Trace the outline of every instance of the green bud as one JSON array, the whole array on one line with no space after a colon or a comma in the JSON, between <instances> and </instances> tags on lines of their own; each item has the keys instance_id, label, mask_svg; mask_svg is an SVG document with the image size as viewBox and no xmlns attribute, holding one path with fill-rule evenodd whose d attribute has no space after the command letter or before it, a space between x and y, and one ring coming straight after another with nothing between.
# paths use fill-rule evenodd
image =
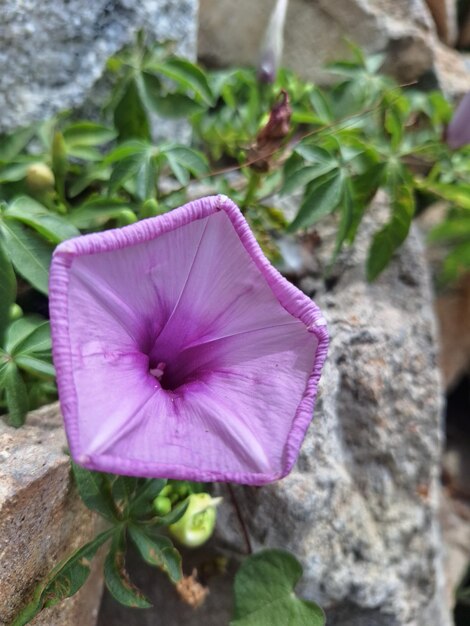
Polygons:
<instances>
[{"instance_id":1,"label":"green bud","mask_svg":"<svg viewBox=\"0 0 470 626\"><path fill-rule=\"evenodd\" d=\"M23 311L21 307L17 304L15 303L10 306L9 313L9 317L10 321L13 321L18 319L23 316Z\"/></svg>"},{"instance_id":2,"label":"green bud","mask_svg":"<svg viewBox=\"0 0 470 626\"><path fill-rule=\"evenodd\" d=\"M153 198L146 200L143 204L141 213L143 217L152 217L158 215L161 211L160 212L158 201Z\"/></svg>"},{"instance_id":3,"label":"green bud","mask_svg":"<svg viewBox=\"0 0 470 626\"><path fill-rule=\"evenodd\" d=\"M157 515L164 516L170 513L172 508L172 504L169 498L165 496L159 495L154 499L153 503L153 507Z\"/></svg>"},{"instance_id":4,"label":"green bud","mask_svg":"<svg viewBox=\"0 0 470 626\"><path fill-rule=\"evenodd\" d=\"M38 162L29 166L26 173L26 182L31 191L42 192L52 190L55 184L55 180L54 173L48 165L44 163Z\"/></svg>"},{"instance_id":5,"label":"green bud","mask_svg":"<svg viewBox=\"0 0 470 626\"><path fill-rule=\"evenodd\" d=\"M216 519L216 508L222 500L222 498L212 498L210 494L206 493L200 493L196 494L191 494L188 498L189 504L183 516L176 522L168 527L170 534L182 544L188 547L198 547L205 543L212 535L215 527Z\"/></svg>"},{"instance_id":6,"label":"green bud","mask_svg":"<svg viewBox=\"0 0 470 626\"><path fill-rule=\"evenodd\" d=\"M159 495L162 496L168 496L172 493L173 489L172 485L168 484L160 491Z\"/></svg>"},{"instance_id":7,"label":"green bud","mask_svg":"<svg viewBox=\"0 0 470 626\"><path fill-rule=\"evenodd\" d=\"M135 213L129 209L124 209L120 211L120 212L117 218L117 222L118 226L124 226L129 225L135 223L138 219Z\"/></svg>"}]
</instances>

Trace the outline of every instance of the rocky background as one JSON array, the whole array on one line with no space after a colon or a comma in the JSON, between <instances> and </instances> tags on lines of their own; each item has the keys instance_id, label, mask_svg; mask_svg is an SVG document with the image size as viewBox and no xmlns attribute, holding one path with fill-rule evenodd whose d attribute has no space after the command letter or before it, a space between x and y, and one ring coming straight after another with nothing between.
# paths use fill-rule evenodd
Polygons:
<instances>
[{"instance_id":1,"label":"rocky background","mask_svg":"<svg viewBox=\"0 0 470 626\"><path fill-rule=\"evenodd\" d=\"M455 423L444 458L445 488L441 482L444 437L443 404L445 385L456 386L469 362L468 352L444 369L444 384L438 361L438 332L427 254L416 228L388 270L373 286L364 284L362 264L369 237L387 209L384 197L377 198L373 221L366 222L354 248L344 253L327 281L321 277L331 237L327 223L319 231L321 243L284 241L290 254L284 271L322 307L328 318L332 342L316 412L295 471L281 483L260 489L238 487L230 494L221 486L226 503L221 512L218 534L207 549L188 556L188 572L195 564L212 589L205 606L196 612L179 603L172 588L158 572L130 563L131 575L156 603L155 611L138 612L119 607L105 594L98 621L99 626L158 624L223 626L231 615L231 577L247 548L233 501L234 497L253 547L284 547L292 550L304 564L305 576L301 593L322 603L333 626L450 626L453 591L470 557L470 507L466 504L465 459L470 456ZM0 131L6 131L67 107L80 107L96 100L96 87L109 56L129 41L143 25L161 40L175 40L177 51L215 66L256 63L259 45L273 0L199 0L146 0L47 0L43 2L2 0L0 28ZM387 69L402 82L418 81L422 86L440 87L452 98L470 89L470 56L454 48L470 46L470 15L458 26L456 0L291 0L287 20L284 62L305 77L324 83L331 79L322 68L326 61L347 56L346 36L370 51L386 51ZM31 417L25 430L0 429L0 624L5 624L37 579L75 542L86 538L89 526L88 514L80 509L70 482L57 409L53 408ZM452 295L459 303L438 302L442 320L456 320L440 343L448 347L440 360L451 359L456 344L461 345L468 319L470 287ZM43 616L49 625L96 624L100 584L95 581L63 612ZM221 552L229 558L226 575L208 575L213 554ZM28 545L11 548L27 535ZM28 520L30 511L36 511L33 526Z\"/></svg>"}]
</instances>

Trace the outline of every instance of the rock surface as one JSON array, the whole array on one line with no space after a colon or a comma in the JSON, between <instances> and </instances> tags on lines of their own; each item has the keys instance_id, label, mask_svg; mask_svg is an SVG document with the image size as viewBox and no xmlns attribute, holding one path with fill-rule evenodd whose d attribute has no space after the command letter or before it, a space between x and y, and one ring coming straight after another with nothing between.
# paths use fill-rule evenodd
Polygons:
<instances>
[{"instance_id":1,"label":"rock surface","mask_svg":"<svg viewBox=\"0 0 470 626\"><path fill-rule=\"evenodd\" d=\"M195 57L198 0L144 0L137 2L130 0L97 0L90 2L83 0L47 0L38 3L34 0L4 0L1 7L0 38L0 65L5 68L0 77L0 132L27 124L36 119L45 119L59 110L79 107L88 96L94 84L101 77L107 59L124 45L132 40L137 30L144 27L160 41L172 40L176 42L177 51L189 57Z\"/></svg>"},{"instance_id":2,"label":"rock surface","mask_svg":"<svg viewBox=\"0 0 470 626\"><path fill-rule=\"evenodd\" d=\"M414 80L432 67L433 61L432 49L436 39L435 26L425 0L316 0L291 0L287 13L283 64L293 69L305 78L324 83L329 78L323 69L325 62L348 56L348 48L344 38L350 38L369 52L385 51L387 55L387 69L404 81ZM239 0L235 3L231 0L201 0L198 50L201 57L221 65L237 63L256 65L261 41L274 0Z\"/></svg>"},{"instance_id":3,"label":"rock surface","mask_svg":"<svg viewBox=\"0 0 470 626\"><path fill-rule=\"evenodd\" d=\"M383 196L372 207L374 219L367 218L354 248L344 253L326 281L320 273L330 256L330 241L336 229L320 226L321 246L306 237L296 261L294 244L290 248L290 275L313 297L328 317L332 342L314 418L293 473L279 483L261 488L235 487L234 492L254 549L279 547L291 550L301 559L305 574L298 592L319 602L326 610L331 626L450 626L438 514L440 496L441 422L441 383L436 362L436 334L428 272L420 239L415 229L382 277L371 286L364 282L364 258L370 235L388 210ZM240 523L227 488L218 487L226 503L219 508L218 532L212 546L234 557L227 576L209 582L211 591L206 605L194 613L180 604L162 576L131 562L131 574L155 600L155 609L138 616L104 598L99 626L156 624L161 620L167 626L227 625L231 615L231 579L237 560L247 552ZM205 556L199 552L192 561L199 567Z\"/></svg>"},{"instance_id":4,"label":"rock surface","mask_svg":"<svg viewBox=\"0 0 470 626\"><path fill-rule=\"evenodd\" d=\"M82 504L72 484L69 458L65 453L65 438L58 405L52 405L29 414L27 424L21 429L13 429L0 422L0 626L8 624L27 601L36 584L42 580L61 559L92 538L97 520ZM101 595L102 583L100 570L96 564L85 587L74 597L41 613L32 623L36 626L94 626Z\"/></svg>"},{"instance_id":5,"label":"rock surface","mask_svg":"<svg viewBox=\"0 0 470 626\"><path fill-rule=\"evenodd\" d=\"M451 623L446 607L438 512L441 445L441 383L436 362L436 334L429 281L422 246L415 230L385 273L372 286L364 282L363 266L369 235L387 210L382 197L373 206L375 221L368 218L353 249L345 252L325 284L309 271L310 289L327 317L332 340L315 416L294 471L284 481L259 489L237 487L235 492L255 549L268 546L290 549L301 559L305 569L300 591L321 603L334 626L446 626ZM244 551L238 520L228 507L221 507L222 520L218 526L220 539L226 546L239 552ZM319 261L328 259L327 244L316 250ZM320 230L322 237L328 242L328 234Z\"/></svg>"}]
</instances>

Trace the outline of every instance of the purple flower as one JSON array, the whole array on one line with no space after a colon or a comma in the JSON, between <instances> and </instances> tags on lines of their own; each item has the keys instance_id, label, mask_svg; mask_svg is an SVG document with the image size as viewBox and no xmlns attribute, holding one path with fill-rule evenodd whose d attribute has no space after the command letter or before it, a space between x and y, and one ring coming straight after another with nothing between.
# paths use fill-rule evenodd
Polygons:
<instances>
[{"instance_id":1,"label":"purple flower","mask_svg":"<svg viewBox=\"0 0 470 626\"><path fill-rule=\"evenodd\" d=\"M284 278L268 263L238 208L224 195L195 201L164 215L118 229L68 240L56 248L50 274L50 306L54 356L62 410L72 456L82 467L125 475L262 484L284 477L292 468L311 418L319 378L328 344L326 325L317 306Z\"/></svg>"},{"instance_id":2,"label":"purple flower","mask_svg":"<svg viewBox=\"0 0 470 626\"><path fill-rule=\"evenodd\" d=\"M450 148L457 149L470 143L470 92L468 92L459 103L449 124L446 130L445 139Z\"/></svg>"}]
</instances>

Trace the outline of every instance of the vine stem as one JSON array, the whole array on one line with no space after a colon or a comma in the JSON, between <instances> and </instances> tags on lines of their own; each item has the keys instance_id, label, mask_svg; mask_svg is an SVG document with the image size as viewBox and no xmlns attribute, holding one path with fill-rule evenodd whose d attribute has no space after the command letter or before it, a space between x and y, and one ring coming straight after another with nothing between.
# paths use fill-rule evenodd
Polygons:
<instances>
[{"instance_id":1,"label":"vine stem","mask_svg":"<svg viewBox=\"0 0 470 626\"><path fill-rule=\"evenodd\" d=\"M249 555L253 554L253 551L248 531L242 514L232 486L231 484L227 484L227 486L236 514L238 520L241 528L245 543L247 554Z\"/></svg>"}]
</instances>

